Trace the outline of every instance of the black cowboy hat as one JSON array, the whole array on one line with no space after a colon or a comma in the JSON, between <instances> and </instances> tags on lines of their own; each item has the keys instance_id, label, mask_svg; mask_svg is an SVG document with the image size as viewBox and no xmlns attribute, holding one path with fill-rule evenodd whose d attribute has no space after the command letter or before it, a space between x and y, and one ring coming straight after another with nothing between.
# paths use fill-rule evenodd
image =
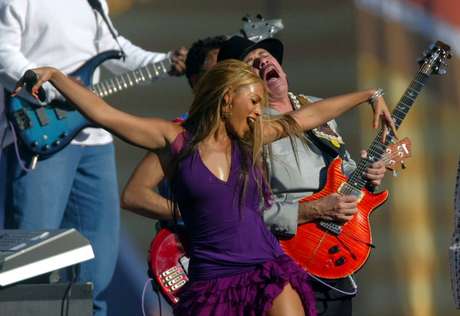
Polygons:
<instances>
[{"instance_id":1,"label":"black cowboy hat","mask_svg":"<svg viewBox=\"0 0 460 316\"><path fill-rule=\"evenodd\" d=\"M283 54L283 44L278 39L272 38L265 39L257 43L245 38L238 36L233 36L223 44L223 45L220 49L217 59L219 61L230 59L236 59L241 60L251 51L260 48L267 50L280 64L282 64Z\"/></svg>"}]
</instances>

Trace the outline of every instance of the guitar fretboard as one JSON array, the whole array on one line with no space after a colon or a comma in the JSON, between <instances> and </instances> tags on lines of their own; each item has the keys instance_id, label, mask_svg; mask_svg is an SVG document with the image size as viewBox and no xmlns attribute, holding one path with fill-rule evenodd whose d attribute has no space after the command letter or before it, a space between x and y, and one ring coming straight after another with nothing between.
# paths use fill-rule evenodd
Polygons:
<instances>
[{"instance_id":1,"label":"guitar fretboard","mask_svg":"<svg viewBox=\"0 0 460 316\"><path fill-rule=\"evenodd\" d=\"M105 97L133 86L139 85L161 77L167 74L170 69L172 64L169 59L165 59L158 62L152 63L132 71L121 74L93 85L90 88L94 93L101 97Z\"/></svg>"},{"instance_id":2,"label":"guitar fretboard","mask_svg":"<svg viewBox=\"0 0 460 316\"><path fill-rule=\"evenodd\" d=\"M348 186L344 186L344 190L343 194L351 193L352 190L361 190L367 184L367 180L364 176L364 172L369 166L371 164L381 159L384 154L387 147L394 135L391 132L386 138L385 143L382 142L382 138L384 129L382 127L368 149L368 157L362 159L358 162L356 170L352 173L347 182ZM396 129L398 129L405 118L420 92L426 83L429 76L420 69L417 74L409 86L393 111L392 116ZM350 190L350 192L344 192Z\"/></svg>"},{"instance_id":3,"label":"guitar fretboard","mask_svg":"<svg viewBox=\"0 0 460 316\"><path fill-rule=\"evenodd\" d=\"M454 201L454 219L455 224L454 231L454 236L456 233L458 240L456 241L460 242L460 160L459 158L458 164L456 182L455 192Z\"/></svg>"}]
</instances>

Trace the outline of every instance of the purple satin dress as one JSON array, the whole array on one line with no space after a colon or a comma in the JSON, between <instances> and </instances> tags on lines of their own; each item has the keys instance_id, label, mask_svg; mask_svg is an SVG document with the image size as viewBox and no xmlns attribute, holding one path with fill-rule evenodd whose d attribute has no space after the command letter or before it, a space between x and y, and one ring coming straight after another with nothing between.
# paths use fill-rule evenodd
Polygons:
<instances>
[{"instance_id":1,"label":"purple satin dress","mask_svg":"<svg viewBox=\"0 0 460 316\"><path fill-rule=\"evenodd\" d=\"M195 316L216 315L230 316L234 315L255 316L265 315L272 305L273 301L288 282L300 295L307 315L316 315L313 294L309 284L308 275L289 258L282 251L277 240L264 224L260 208L261 200L255 179L259 174L251 169L247 188L243 199L240 193L242 188L242 179L240 175L241 154L237 144L233 141L232 148L230 174L226 182L219 179L207 168L197 151L187 157L180 163L174 180L173 191L184 221L190 242L189 282L180 293L180 300L173 310L176 316L191 315ZM173 151L178 152L184 142L185 133L178 136L173 145Z\"/></svg>"}]
</instances>

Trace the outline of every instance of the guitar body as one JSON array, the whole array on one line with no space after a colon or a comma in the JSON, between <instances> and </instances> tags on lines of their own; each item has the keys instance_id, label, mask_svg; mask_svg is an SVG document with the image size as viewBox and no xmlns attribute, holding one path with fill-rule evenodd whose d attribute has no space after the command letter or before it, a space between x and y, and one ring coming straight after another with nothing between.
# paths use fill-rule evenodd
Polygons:
<instances>
[{"instance_id":1,"label":"guitar body","mask_svg":"<svg viewBox=\"0 0 460 316\"><path fill-rule=\"evenodd\" d=\"M6 109L9 120L13 123L15 130L22 142L32 153L40 155L40 158L45 158L60 150L64 147L84 128L93 125L68 102L63 102L53 101L51 105L41 106L31 103L24 99L19 97L11 97L10 93L6 93ZM97 67L105 61L109 59L119 59L121 56L119 51L111 50L98 54L92 58L70 75L86 86L91 87L93 74Z\"/></svg>"},{"instance_id":2,"label":"guitar body","mask_svg":"<svg viewBox=\"0 0 460 316\"><path fill-rule=\"evenodd\" d=\"M386 150L394 137L391 132L383 142L384 129L380 129L367 151L368 157L362 159L358 162L356 170L348 178L341 172L342 160L337 157L329 166L327 174L327 183L321 191L300 201L301 203L316 200L332 193L349 194L359 197L358 211L351 220L342 225L321 220L299 226L296 235L292 239L281 241L281 245L285 252L310 273L319 277L329 279L343 278L355 272L363 266L369 256L372 246L372 239L369 218L371 212L386 201L388 197L387 191L376 194L369 192L365 187L367 180L363 173L370 164L383 158ZM450 46L438 40L424 53L424 57L419 60L420 67L416 75L395 108L392 112L392 119L397 130L402 123L418 95L431 74L437 74L444 75L447 71L447 59L451 58ZM407 145L401 145L402 151L402 156L407 150Z\"/></svg>"},{"instance_id":3,"label":"guitar body","mask_svg":"<svg viewBox=\"0 0 460 316\"><path fill-rule=\"evenodd\" d=\"M283 250L308 272L321 278L334 279L345 277L355 272L364 265L370 253L372 239L369 218L370 213L377 207L383 204L388 199L388 192L384 191L378 194L374 194L363 188L361 199L358 204L358 213L348 222L342 226L342 231L337 235L314 222L303 224L299 226L296 234L292 239L280 241ZM328 168L327 177L327 183L321 191L301 200L299 203L313 201L339 191L342 184L347 181L347 177L341 172L342 159L336 158Z\"/></svg>"},{"instance_id":4,"label":"guitar body","mask_svg":"<svg viewBox=\"0 0 460 316\"><path fill-rule=\"evenodd\" d=\"M183 235L173 233L169 228L162 228L152 241L150 248L148 261L151 273L162 293L169 303L174 304L178 302L177 291L188 282L187 274L189 257L187 255L181 240L186 240Z\"/></svg>"}]
</instances>

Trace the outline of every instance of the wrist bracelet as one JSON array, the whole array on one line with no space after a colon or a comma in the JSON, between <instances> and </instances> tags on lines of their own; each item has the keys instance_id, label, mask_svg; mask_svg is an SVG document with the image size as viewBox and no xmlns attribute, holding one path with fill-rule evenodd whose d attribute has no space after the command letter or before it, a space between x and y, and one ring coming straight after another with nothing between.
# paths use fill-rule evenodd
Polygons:
<instances>
[{"instance_id":1,"label":"wrist bracelet","mask_svg":"<svg viewBox=\"0 0 460 316\"><path fill-rule=\"evenodd\" d=\"M380 88L376 90L368 100L367 100L370 105L373 106L376 102L378 98L384 95L384 90L381 88Z\"/></svg>"}]
</instances>

